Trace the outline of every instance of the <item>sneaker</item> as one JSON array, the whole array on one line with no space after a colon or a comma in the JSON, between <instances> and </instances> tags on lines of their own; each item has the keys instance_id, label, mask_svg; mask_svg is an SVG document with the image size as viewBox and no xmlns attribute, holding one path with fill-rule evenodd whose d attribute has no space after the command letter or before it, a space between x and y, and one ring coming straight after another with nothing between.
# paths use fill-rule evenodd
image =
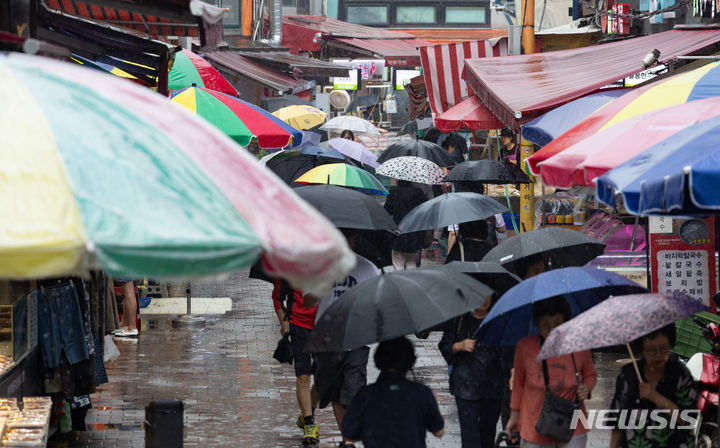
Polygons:
<instances>
[{"instance_id":1,"label":"sneaker","mask_svg":"<svg viewBox=\"0 0 720 448\"><path fill-rule=\"evenodd\" d=\"M312 425L305 425L304 430L303 445L317 445L319 442L319 427L316 423Z\"/></svg>"},{"instance_id":2,"label":"sneaker","mask_svg":"<svg viewBox=\"0 0 720 448\"><path fill-rule=\"evenodd\" d=\"M114 333L115 336L120 337L136 337L140 334L139 333L137 329L132 329L125 328L125 329L119 332Z\"/></svg>"},{"instance_id":3,"label":"sneaker","mask_svg":"<svg viewBox=\"0 0 720 448\"><path fill-rule=\"evenodd\" d=\"M300 413L296 422L296 426L297 425L299 429L304 429L305 425L304 422L304 418L302 413Z\"/></svg>"},{"instance_id":4,"label":"sneaker","mask_svg":"<svg viewBox=\"0 0 720 448\"><path fill-rule=\"evenodd\" d=\"M125 326L114 330L113 329L111 333L114 335L124 331L129 327Z\"/></svg>"}]
</instances>

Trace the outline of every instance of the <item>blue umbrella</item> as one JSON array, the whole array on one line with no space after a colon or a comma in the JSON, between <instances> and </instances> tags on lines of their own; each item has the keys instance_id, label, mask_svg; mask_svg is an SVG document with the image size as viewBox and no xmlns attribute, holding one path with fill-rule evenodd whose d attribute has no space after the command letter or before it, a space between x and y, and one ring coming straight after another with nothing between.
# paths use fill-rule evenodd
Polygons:
<instances>
[{"instance_id":1,"label":"blue umbrella","mask_svg":"<svg viewBox=\"0 0 720 448\"><path fill-rule=\"evenodd\" d=\"M311 155L327 157L339 159L343 159L346 157L337 150L331 147L324 148L319 146L311 145L303 145L300 149L299 147L301 153Z\"/></svg>"},{"instance_id":2,"label":"blue umbrella","mask_svg":"<svg viewBox=\"0 0 720 448\"><path fill-rule=\"evenodd\" d=\"M498 346L514 346L523 337L539 333L532 321L532 303L562 295L569 304L573 317L613 295L621 295L646 292L646 289L618 274L590 267L568 267L549 271L523 281L506 292L492 308L475 334L475 339L484 345Z\"/></svg>"},{"instance_id":3,"label":"blue umbrella","mask_svg":"<svg viewBox=\"0 0 720 448\"><path fill-rule=\"evenodd\" d=\"M598 199L614 208L617 195L622 196L627 210L632 214L645 215L652 214L677 215L714 214L720 207L720 197L717 193L720 189L720 148L716 145L720 138L720 116L705 120L674 135L608 172L596 180Z\"/></svg>"},{"instance_id":4,"label":"blue umbrella","mask_svg":"<svg viewBox=\"0 0 720 448\"><path fill-rule=\"evenodd\" d=\"M627 92L627 90L619 89L621 90L609 90L586 96L573 101L548 112L522 126L522 136L526 139L540 146L544 146L567 131L594 112L606 104Z\"/></svg>"}]
</instances>

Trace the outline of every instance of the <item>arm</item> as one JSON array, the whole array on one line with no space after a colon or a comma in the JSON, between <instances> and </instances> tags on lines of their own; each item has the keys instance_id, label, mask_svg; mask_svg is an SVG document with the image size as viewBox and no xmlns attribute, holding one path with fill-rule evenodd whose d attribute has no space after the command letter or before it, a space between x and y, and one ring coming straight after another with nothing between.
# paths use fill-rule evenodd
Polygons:
<instances>
[{"instance_id":1,"label":"arm","mask_svg":"<svg viewBox=\"0 0 720 448\"><path fill-rule=\"evenodd\" d=\"M426 393L426 407L427 411L426 420L426 429L436 437L441 438L444 434L444 420L440 412L435 398L430 388L424 386Z\"/></svg>"},{"instance_id":2,"label":"arm","mask_svg":"<svg viewBox=\"0 0 720 448\"><path fill-rule=\"evenodd\" d=\"M609 448L620 448L621 440L621 434L620 430L614 429L613 429L611 433Z\"/></svg>"},{"instance_id":3,"label":"arm","mask_svg":"<svg viewBox=\"0 0 720 448\"><path fill-rule=\"evenodd\" d=\"M448 234L448 241L447 250L448 254L451 248L452 248L456 241L456 232L454 231L449 231Z\"/></svg>"},{"instance_id":4,"label":"arm","mask_svg":"<svg viewBox=\"0 0 720 448\"><path fill-rule=\"evenodd\" d=\"M272 292L272 297L274 309L279 321L281 328L281 335L285 335L289 330L289 322L285 318L285 314L280 302L280 296L278 284L279 280L275 280L275 287Z\"/></svg>"},{"instance_id":5,"label":"arm","mask_svg":"<svg viewBox=\"0 0 720 448\"><path fill-rule=\"evenodd\" d=\"M519 415L524 389L526 370L523 361L527 356L525 353L525 344L519 343L515 350L513 366L514 371L512 376L511 397L510 407L511 411L510 417L506 426L506 431L509 435L518 431Z\"/></svg>"},{"instance_id":6,"label":"arm","mask_svg":"<svg viewBox=\"0 0 720 448\"><path fill-rule=\"evenodd\" d=\"M582 364L580 370L581 385L578 388L578 398L581 400L589 399L591 392L594 388L597 382L597 372L594 365L590 351L586 350L575 355L582 360Z\"/></svg>"}]
</instances>

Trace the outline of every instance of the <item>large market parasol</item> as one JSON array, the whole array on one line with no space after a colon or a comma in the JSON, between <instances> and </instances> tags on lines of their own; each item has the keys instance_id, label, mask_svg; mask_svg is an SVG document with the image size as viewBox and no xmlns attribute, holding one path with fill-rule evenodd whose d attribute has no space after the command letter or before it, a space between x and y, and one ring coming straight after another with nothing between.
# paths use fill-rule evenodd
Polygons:
<instances>
[{"instance_id":1,"label":"large market parasol","mask_svg":"<svg viewBox=\"0 0 720 448\"><path fill-rule=\"evenodd\" d=\"M0 279L21 279L51 277L101 268L119 277L188 278L232 271L251 265L261 254L267 271L292 281L298 287L328 286L345 274L355 259L334 227L236 144L212 126L150 90L103 73L67 63L21 54L0 54L0 131L3 137L0 165L2 212L0 223Z\"/></svg>"},{"instance_id":2,"label":"large market parasol","mask_svg":"<svg viewBox=\"0 0 720 448\"><path fill-rule=\"evenodd\" d=\"M233 96L237 96L238 92L210 63L198 55L188 50L184 49L180 52L175 53L172 67L168 75L168 87L170 91L181 89L195 85L201 87L206 88Z\"/></svg>"}]
</instances>

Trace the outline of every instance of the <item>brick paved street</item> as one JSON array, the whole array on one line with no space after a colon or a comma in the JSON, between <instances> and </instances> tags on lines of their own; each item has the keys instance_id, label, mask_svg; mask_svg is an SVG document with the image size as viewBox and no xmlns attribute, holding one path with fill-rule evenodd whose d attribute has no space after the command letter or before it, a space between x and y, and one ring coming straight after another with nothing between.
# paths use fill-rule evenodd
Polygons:
<instances>
[{"instance_id":1,"label":"brick paved street","mask_svg":"<svg viewBox=\"0 0 720 448\"><path fill-rule=\"evenodd\" d=\"M185 447L298 447L301 433L294 423L297 413L292 366L280 365L270 357L279 337L279 327L270 302L270 283L247 279L247 273L238 273L224 281L193 284L193 295L200 297L232 297L232 310L224 315L209 317L206 327L198 330L172 329L167 318L146 320L138 343L117 342L122 356L113 364L108 364L110 383L102 386L93 397L94 408L88 413L89 432L81 433L74 447L142 447L144 443L144 406L152 400L174 398L185 402ZM418 379L433 388L446 421L446 436L440 440L429 437L429 447L460 447L455 404L447 389L447 369L436 347L439 335L433 335L426 341L416 341L418 360L415 372ZM601 379L590 406L599 407L607 403L619 367L606 355L602 355L597 359ZM318 412L323 447L329 447L340 440L330 407ZM607 434L596 432L591 437L591 447L607 446ZM369 380L373 382L378 372L370 361Z\"/></svg>"}]
</instances>

